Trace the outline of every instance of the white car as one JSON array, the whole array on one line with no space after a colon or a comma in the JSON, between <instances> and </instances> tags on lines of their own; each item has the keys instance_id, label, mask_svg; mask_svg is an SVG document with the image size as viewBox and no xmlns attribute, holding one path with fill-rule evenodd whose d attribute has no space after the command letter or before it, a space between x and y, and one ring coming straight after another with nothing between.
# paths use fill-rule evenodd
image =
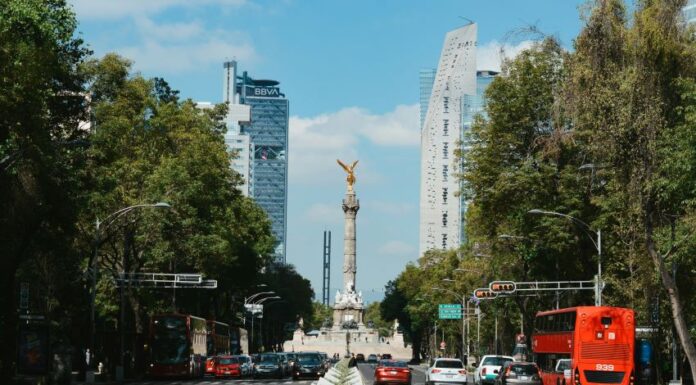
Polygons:
<instances>
[{"instance_id":1,"label":"white car","mask_svg":"<svg viewBox=\"0 0 696 385\"><path fill-rule=\"evenodd\" d=\"M495 381L495 379L505 362L509 362L513 361L513 357L509 356L491 355L484 355L474 373L474 383L477 385L492 385Z\"/></svg>"},{"instance_id":2,"label":"white car","mask_svg":"<svg viewBox=\"0 0 696 385\"><path fill-rule=\"evenodd\" d=\"M426 372L426 385L438 385L443 384L447 385L452 384L461 384L465 385L467 382L467 372L462 361L458 359L446 358L439 358L434 361L432 365Z\"/></svg>"}]
</instances>

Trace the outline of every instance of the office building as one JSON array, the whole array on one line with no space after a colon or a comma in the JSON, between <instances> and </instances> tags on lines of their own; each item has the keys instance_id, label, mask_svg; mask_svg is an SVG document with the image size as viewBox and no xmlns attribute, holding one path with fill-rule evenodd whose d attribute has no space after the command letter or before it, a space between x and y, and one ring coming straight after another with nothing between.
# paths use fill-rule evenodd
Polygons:
<instances>
[{"instance_id":1,"label":"office building","mask_svg":"<svg viewBox=\"0 0 696 385\"><path fill-rule=\"evenodd\" d=\"M688 0L686 5L684 6L683 11L684 18L686 22L690 24L696 22L696 0Z\"/></svg>"},{"instance_id":2,"label":"office building","mask_svg":"<svg viewBox=\"0 0 696 385\"><path fill-rule=\"evenodd\" d=\"M436 72L432 84L428 80L429 73L421 71L421 108L423 104L424 87L432 87L424 119L421 115L421 167L419 248L421 253L431 249L447 249L460 247L461 239L461 199L456 195L460 189L460 183L456 175L461 171L454 154L458 141L462 139L464 110L467 95L476 95L476 43L477 25L473 23L447 33Z\"/></svg>"},{"instance_id":3,"label":"office building","mask_svg":"<svg viewBox=\"0 0 696 385\"><path fill-rule=\"evenodd\" d=\"M251 197L265 210L271 221L273 234L276 238L275 259L277 263L286 263L287 207L288 164L287 160L288 140L289 102L278 86L279 81L251 78L246 71L239 75L236 61L224 62L223 100L228 103L229 109L226 119L227 131L225 138L228 149L237 155L231 166L244 178L245 183L241 188L244 194Z\"/></svg>"}]
</instances>

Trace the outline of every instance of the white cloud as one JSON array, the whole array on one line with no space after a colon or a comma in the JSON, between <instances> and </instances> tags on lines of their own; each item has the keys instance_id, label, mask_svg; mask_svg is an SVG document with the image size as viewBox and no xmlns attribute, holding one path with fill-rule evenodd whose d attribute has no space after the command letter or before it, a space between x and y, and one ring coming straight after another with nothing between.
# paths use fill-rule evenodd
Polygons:
<instances>
[{"instance_id":1,"label":"white cloud","mask_svg":"<svg viewBox=\"0 0 696 385\"><path fill-rule=\"evenodd\" d=\"M98 19L116 19L131 16L139 16L156 14L173 7L189 7L205 5L214 5L226 7L240 7L248 2L245 0L72 0L71 2L76 12L81 18Z\"/></svg>"},{"instance_id":2,"label":"white cloud","mask_svg":"<svg viewBox=\"0 0 696 385\"><path fill-rule=\"evenodd\" d=\"M531 47L535 42L528 40L522 41L514 45L509 43L503 44L495 40L494 40L477 47L477 68L480 70L489 70L500 71L502 62L504 58L513 58L523 50Z\"/></svg>"},{"instance_id":3,"label":"white cloud","mask_svg":"<svg viewBox=\"0 0 696 385\"><path fill-rule=\"evenodd\" d=\"M380 254L389 255L393 255L401 257L410 257L416 253L416 247L413 245L402 241L396 240L392 240L380 246L378 250Z\"/></svg>"},{"instance_id":4,"label":"white cloud","mask_svg":"<svg viewBox=\"0 0 696 385\"><path fill-rule=\"evenodd\" d=\"M159 73L176 73L194 69L216 63L220 64L228 57L234 57L247 63L254 60L256 56L255 50L251 44L246 42L231 42L212 36L206 40L198 42L193 41L167 42L154 39L146 39L137 45L122 47L115 50L120 54L134 60L136 69L144 71L155 71Z\"/></svg>"},{"instance_id":5,"label":"white cloud","mask_svg":"<svg viewBox=\"0 0 696 385\"><path fill-rule=\"evenodd\" d=\"M307 219L313 222L325 224L332 224L341 223L342 215L340 208L336 204L332 205L327 204L323 203L314 203L307 209L306 214Z\"/></svg>"},{"instance_id":6,"label":"white cloud","mask_svg":"<svg viewBox=\"0 0 696 385\"><path fill-rule=\"evenodd\" d=\"M320 182L337 175L336 158L347 160L358 159L357 144L363 140L378 146L417 146L420 142L420 133L418 123L418 105L402 106L396 107L393 111L380 115L371 114L366 110L354 107L346 108L336 112L309 118L292 116L289 123L291 156L289 157L290 181L302 183L313 183ZM363 181L376 177L373 169L366 169L363 162L360 175Z\"/></svg>"}]
</instances>

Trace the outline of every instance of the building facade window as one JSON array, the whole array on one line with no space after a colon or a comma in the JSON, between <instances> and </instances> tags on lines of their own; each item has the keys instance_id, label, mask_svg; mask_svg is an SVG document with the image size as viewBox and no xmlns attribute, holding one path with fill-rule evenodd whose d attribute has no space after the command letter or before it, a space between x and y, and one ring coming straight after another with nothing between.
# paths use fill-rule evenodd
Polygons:
<instances>
[{"instance_id":1,"label":"building facade window","mask_svg":"<svg viewBox=\"0 0 696 385\"><path fill-rule=\"evenodd\" d=\"M449 97L443 97L443 111L444 113L448 113L449 103Z\"/></svg>"},{"instance_id":2,"label":"building facade window","mask_svg":"<svg viewBox=\"0 0 696 385\"><path fill-rule=\"evenodd\" d=\"M443 136L448 136L449 120L450 119L444 119L443 122Z\"/></svg>"},{"instance_id":3,"label":"building facade window","mask_svg":"<svg viewBox=\"0 0 696 385\"><path fill-rule=\"evenodd\" d=\"M443 142L443 159L448 159L448 142Z\"/></svg>"}]
</instances>

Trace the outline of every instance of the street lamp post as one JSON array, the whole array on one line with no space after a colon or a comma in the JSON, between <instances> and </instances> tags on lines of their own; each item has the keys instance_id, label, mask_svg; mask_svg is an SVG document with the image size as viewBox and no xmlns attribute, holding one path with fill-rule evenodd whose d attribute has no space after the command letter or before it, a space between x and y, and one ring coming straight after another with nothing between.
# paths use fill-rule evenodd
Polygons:
<instances>
[{"instance_id":1,"label":"street lamp post","mask_svg":"<svg viewBox=\"0 0 696 385\"><path fill-rule=\"evenodd\" d=\"M464 313L464 315L462 318L462 355L466 350L467 360L470 355L470 350L468 342L468 301L466 301L467 297L466 295L460 295L453 291L446 289L438 287L433 287L434 291L435 290L446 292L453 295L457 298L460 299ZM449 282L453 282L455 281L447 278L442 281Z\"/></svg>"},{"instance_id":2,"label":"street lamp post","mask_svg":"<svg viewBox=\"0 0 696 385\"><path fill-rule=\"evenodd\" d=\"M580 225L595 236L596 236L596 240L592 235L588 234L592 243L596 247L598 254L598 272L596 280L595 299L595 306L602 306L602 293L603 289L602 272L602 259L601 236L601 229L593 230L592 227L585 222L579 219L569 215L557 212L538 209L532 209L527 212L530 214L557 216L568 219L574 223Z\"/></svg>"},{"instance_id":3,"label":"street lamp post","mask_svg":"<svg viewBox=\"0 0 696 385\"><path fill-rule=\"evenodd\" d=\"M276 293L273 291L266 291L262 292L258 292L248 297L245 297L244 302L244 307L246 312L247 306L250 306L251 312L251 337L249 343L249 353L252 353L254 348L254 319L256 314L254 305L261 304L258 302L253 302L251 301L260 296L267 295L273 295ZM265 299L261 299L260 303L261 302Z\"/></svg>"},{"instance_id":4,"label":"street lamp post","mask_svg":"<svg viewBox=\"0 0 696 385\"><path fill-rule=\"evenodd\" d=\"M90 309L90 344L89 348L91 349L89 363L91 368L94 368L95 360L91 357L95 355L95 337L96 333L95 314L96 286L99 272L98 252L101 241L101 231L104 230L122 216L133 210L141 208L171 208L171 205L165 202L159 202L154 204L140 204L127 207L117 210L109 215L102 221L97 218L95 224L95 234L93 258L92 263L91 286ZM121 363L123 363L123 351L121 351ZM122 342L121 350L123 350L123 340ZM123 320L123 314L120 319Z\"/></svg>"},{"instance_id":5,"label":"street lamp post","mask_svg":"<svg viewBox=\"0 0 696 385\"><path fill-rule=\"evenodd\" d=\"M263 303L267 300L271 300L271 304L273 300L279 300L282 298L279 296L274 296L272 297L265 297L254 303L256 305L261 305L261 311L260 324L259 326L260 334L259 338L261 343L261 347L264 348L263 329L263 315L265 307L264 308Z\"/></svg>"}]
</instances>

